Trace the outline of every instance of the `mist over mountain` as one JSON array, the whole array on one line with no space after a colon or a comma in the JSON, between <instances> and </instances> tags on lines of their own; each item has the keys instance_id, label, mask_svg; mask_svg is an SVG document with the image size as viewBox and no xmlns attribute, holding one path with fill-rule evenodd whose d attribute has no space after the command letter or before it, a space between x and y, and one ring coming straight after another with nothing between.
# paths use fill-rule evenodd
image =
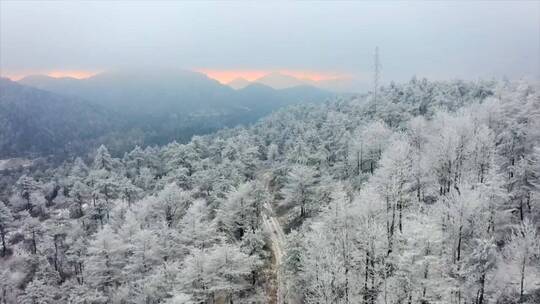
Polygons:
<instances>
[{"instance_id":1,"label":"mist over mountain","mask_svg":"<svg viewBox=\"0 0 540 304\"><path fill-rule=\"evenodd\" d=\"M270 73L254 81L254 82L262 84L278 89L290 88L291 87L309 84L310 82L315 83L311 81L306 79L301 79L291 76L280 73Z\"/></svg>"},{"instance_id":2,"label":"mist over mountain","mask_svg":"<svg viewBox=\"0 0 540 304\"><path fill-rule=\"evenodd\" d=\"M278 72L271 72L252 81L247 80L241 77L236 78L225 84L235 89L241 89L251 84L262 84L277 89L282 89L303 86L314 87L323 90L345 94L355 92L365 92L370 88L365 79L361 79L357 77L343 76L332 78L326 78L318 80L314 80L309 78L301 78Z\"/></svg>"},{"instance_id":3,"label":"mist over mountain","mask_svg":"<svg viewBox=\"0 0 540 304\"><path fill-rule=\"evenodd\" d=\"M227 99L234 93L231 88L224 86L200 73L181 70L169 70L134 69L130 70L120 70L101 73L89 78L77 80L42 76L32 76L24 78L18 82L57 93L82 98L90 102L102 105L109 108L135 114L157 114L205 111L209 110L217 111L236 106L227 103Z\"/></svg>"},{"instance_id":4,"label":"mist over mountain","mask_svg":"<svg viewBox=\"0 0 540 304\"><path fill-rule=\"evenodd\" d=\"M97 105L87 103L79 99L67 97L22 85L4 78L0 78L0 158L24 155L35 155L62 154L72 152L80 153L86 148L88 144L118 126L120 122L116 115Z\"/></svg>"},{"instance_id":5,"label":"mist over mountain","mask_svg":"<svg viewBox=\"0 0 540 304\"><path fill-rule=\"evenodd\" d=\"M50 138L42 136L39 138L59 149L72 144L73 136L64 136L65 132L77 132L81 129L88 133L87 137L92 137L92 142L100 141L97 137L107 134L101 141L117 147L111 150L118 153L136 144L145 145L164 144L174 140L184 142L197 134L205 134L224 127L231 127L241 124L248 124L281 107L304 102L322 102L334 94L311 86L301 86L278 90L262 84L250 84L242 89L236 90L200 73L190 71L173 69L127 69L100 73L87 79L57 78L41 75L28 76L15 83L8 80L3 81L10 87L19 88L10 90L9 100L22 99L31 104L39 103L33 95L48 96L39 99L45 115L28 126L24 124L10 124L14 134L23 134L34 129L45 130ZM51 152L45 144L39 144L30 137L21 135L24 140L12 136L4 138L4 145L13 147L5 150L5 155L21 153L36 153L41 155ZM50 108L48 95L63 100L78 100L74 103L56 104ZM53 123L53 112L60 113L66 112L60 120L56 120L54 128L49 128L46 123ZM20 140L34 142L36 149L27 150ZM14 108L9 112L3 112L4 116L15 119ZM63 120L73 120L82 123L74 128L69 121L62 123ZM75 111L86 113L91 116L69 115ZM94 124L100 119L116 123ZM99 109L103 115L92 112L88 109ZM127 133L131 136L113 135L119 132ZM26 111L19 111L17 115L26 115ZM2 97L2 103L8 102L7 97ZM69 152L84 150L80 147ZM51 138L63 138L60 142ZM22 94L29 91L40 93Z\"/></svg>"},{"instance_id":6,"label":"mist over mountain","mask_svg":"<svg viewBox=\"0 0 540 304\"><path fill-rule=\"evenodd\" d=\"M158 69L134 69L130 70L121 70L101 73L87 79L61 78L55 78L41 75L24 77L19 83L64 95L78 97L114 110L119 110L133 114L167 115L172 114L183 115L187 114L226 115L240 110L249 111L264 109L274 109L276 105L291 104L298 102L304 96L292 96L286 91L275 90L271 88L264 92L268 95L254 95L246 101L246 92L239 93L227 85L223 85L201 73L183 70L172 69L168 70ZM313 101L320 101L334 94L313 87L303 89ZM252 93L260 94L260 91L247 90ZM298 86L306 84L298 81ZM251 106L246 109L247 104Z\"/></svg>"},{"instance_id":7,"label":"mist over mountain","mask_svg":"<svg viewBox=\"0 0 540 304\"><path fill-rule=\"evenodd\" d=\"M238 78L236 78L231 81L227 83L228 86L238 90L239 89L245 88L247 86L251 84L252 83L244 78L240 77Z\"/></svg>"}]
</instances>

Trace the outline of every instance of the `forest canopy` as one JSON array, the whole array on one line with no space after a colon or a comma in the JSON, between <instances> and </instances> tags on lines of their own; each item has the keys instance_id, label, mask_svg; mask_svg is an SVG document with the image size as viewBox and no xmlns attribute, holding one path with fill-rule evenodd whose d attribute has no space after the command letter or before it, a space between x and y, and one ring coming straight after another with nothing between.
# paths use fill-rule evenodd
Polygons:
<instances>
[{"instance_id":1,"label":"forest canopy","mask_svg":"<svg viewBox=\"0 0 540 304\"><path fill-rule=\"evenodd\" d=\"M435 82L415 78L406 83L387 85L374 94L337 98L322 104L295 105L275 112L251 126L223 130L204 136L195 136L185 144L174 142L158 147L137 147L116 159L103 145L89 159L77 158L56 167L44 165L22 170L15 180L3 181L0 206L0 233L2 240L0 263L0 300L9 303L281 303L478 303L539 303L540 297L540 92L538 84L521 81Z\"/></svg>"}]
</instances>

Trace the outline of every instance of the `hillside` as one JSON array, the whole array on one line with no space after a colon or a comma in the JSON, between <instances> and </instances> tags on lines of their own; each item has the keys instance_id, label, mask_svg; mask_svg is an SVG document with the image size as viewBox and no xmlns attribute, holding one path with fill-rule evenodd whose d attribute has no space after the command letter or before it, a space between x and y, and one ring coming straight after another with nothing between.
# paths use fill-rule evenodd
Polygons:
<instances>
[{"instance_id":1,"label":"hillside","mask_svg":"<svg viewBox=\"0 0 540 304\"><path fill-rule=\"evenodd\" d=\"M261 117L281 107L304 102L320 102L331 97L331 93L311 87L301 87L277 90L261 85L250 85L240 90L234 90L198 73L178 70L170 71L145 70L143 75L139 70L102 73L89 79L55 78L44 76L28 76L17 83L2 78L0 99L2 130L0 141L0 158L45 156L54 154L58 160L68 156L84 156L89 149L94 149L101 144L107 144L115 155L119 155L137 145L146 145L164 144L172 141L187 142L194 135L206 134L225 127L232 127L242 124L251 124Z\"/></svg>"},{"instance_id":2,"label":"hillside","mask_svg":"<svg viewBox=\"0 0 540 304\"><path fill-rule=\"evenodd\" d=\"M193 135L205 134L226 127L232 127L242 124L250 124L267 114L284 106L306 102L322 102L335 94L317 88L306 86L277 90L259 84L251 85L239 90L235 90L207 77L200 73L174 69L167 70L159 69L133 69L104 72L86 79L62 78L54 78L46 76L31 76L21 79L19 83L45 90L73 98L81 99L119 114L124 122L124 130L131 130L134 144L146 145L165 144L174 140L181 142L189 141ZM106 142L118 145L113 151L123 153L122 147L127 145L119 138L120 144L115 144L116 138L112 137Z\"/></svg>"},{"instance_id":3,"label":"hillside","mask_svg":"<svg viewBox=\"0 0 540 304\"><path fill-rule=\"evenodd\" d=\"M91 142L96 141L98 137L102 136L117 126L119 120L103 108L96 105L87 104L79 99L66 97L45 91L22 85L0 77L0 158L35 155L63 155L84 152Z\"/></svg>"},{"instance_id":4,"label":"hillside","mask_svg":"<svg viewBox=\"0 0 540 304\"><path fill-rule=\"evenodd\" d=\"M0 206L0 217L6 244L1 258L0 277L8 302L22 302L37 293L47 296L44 302L67 303L141 302L154 303L376 303L408 301L412 303L450 303L458 298L463 302L537 303L540 295L539 240L537 232L540 215L538 164L540 159L539 88L528 83L460 82L432 82L414 79L408 83L384 87L377 96L345 97L323 104L299 105L280 110L250 127L223 130L206 136L196 136L187 144L171 143L158 148L134 149L122 158L113 158L104 145L95 152L92 162L77 161L39 174L21 176L7 193L8 200Z\"/></svg>"},{"instance_id":5,"label":"hillside","mask_svg":"<svg viewBox=\"0 0 540 304\"><path fill-rule=\"evenodd\" d=\"M192 114L213 116L218 115L222 116L243 114L247 111L261 108L272 110L283 105L294 104L307 97L313 102L322 101L334 94L312 87L305 87L304 94L292 96L279 90L270 89L264 91L250 90L239 92L200 73L176 69L134 69L104 72L89 78L80 80L42 76L31 76L21 79L20 83L64 95L78 97L114 110L134 115L143 115L161 116L174 114L179 115L188 115Z\"/></svg>"}]
</instances>

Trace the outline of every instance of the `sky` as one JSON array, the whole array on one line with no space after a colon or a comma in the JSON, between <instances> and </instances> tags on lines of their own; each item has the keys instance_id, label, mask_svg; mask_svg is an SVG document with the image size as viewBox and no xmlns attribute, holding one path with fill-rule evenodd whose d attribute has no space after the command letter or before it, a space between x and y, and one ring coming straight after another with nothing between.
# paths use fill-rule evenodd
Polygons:
<instances>
[{"instance_id":1,"label":"sky","mask_svg":"<svg viewBox=\"0 0 540 304\"><path fill-rule=\"evenodd\" d=\"M435 79L522 78L540 79L540 1L418 2L223 2L69 1L2 1L0 5L0 72L4 77L17 78L31 74L48 74L56 77L69 76L84 78L103 71L125 67L176 67L200 71L223 82L239 77L251 80L270 72L282 72L312 80L351 79L350 87L370 83L372 76L374 47L379 46L382 69L382 82L409 80L413 75Z\"/></svg>"}]
</instances>

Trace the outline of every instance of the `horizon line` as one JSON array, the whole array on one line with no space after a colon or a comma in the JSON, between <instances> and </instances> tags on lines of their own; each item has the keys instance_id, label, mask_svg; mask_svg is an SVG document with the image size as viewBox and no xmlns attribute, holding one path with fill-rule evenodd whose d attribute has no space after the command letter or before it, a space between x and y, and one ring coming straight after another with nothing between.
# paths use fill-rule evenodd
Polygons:
<instances>
[{"instance_id":1,"label":"horizon line","mask_svg":"<svg viewBox=\"0 0 540 304\"><path fill-rule=\"evenodd\" d=\"M259 79L272 74L278 74L295 78L302 81L313 82L318 82L328 80L351 79L352 75L345 73L319 71L294 69L220 69L198 68L183 69L185 70L200 73L223 84L227 84L236 79L243 79L249 82L255 82ZM4 77L14 81L19 81L27 77L34 76L45 76L58 79L65 78L72 78L80 80L87 79L92 77L115 69L105 70L77 70L70 69L66 70L42 70L14 72L0 72L0 77Z\"/></svg>"}]
</instances>

